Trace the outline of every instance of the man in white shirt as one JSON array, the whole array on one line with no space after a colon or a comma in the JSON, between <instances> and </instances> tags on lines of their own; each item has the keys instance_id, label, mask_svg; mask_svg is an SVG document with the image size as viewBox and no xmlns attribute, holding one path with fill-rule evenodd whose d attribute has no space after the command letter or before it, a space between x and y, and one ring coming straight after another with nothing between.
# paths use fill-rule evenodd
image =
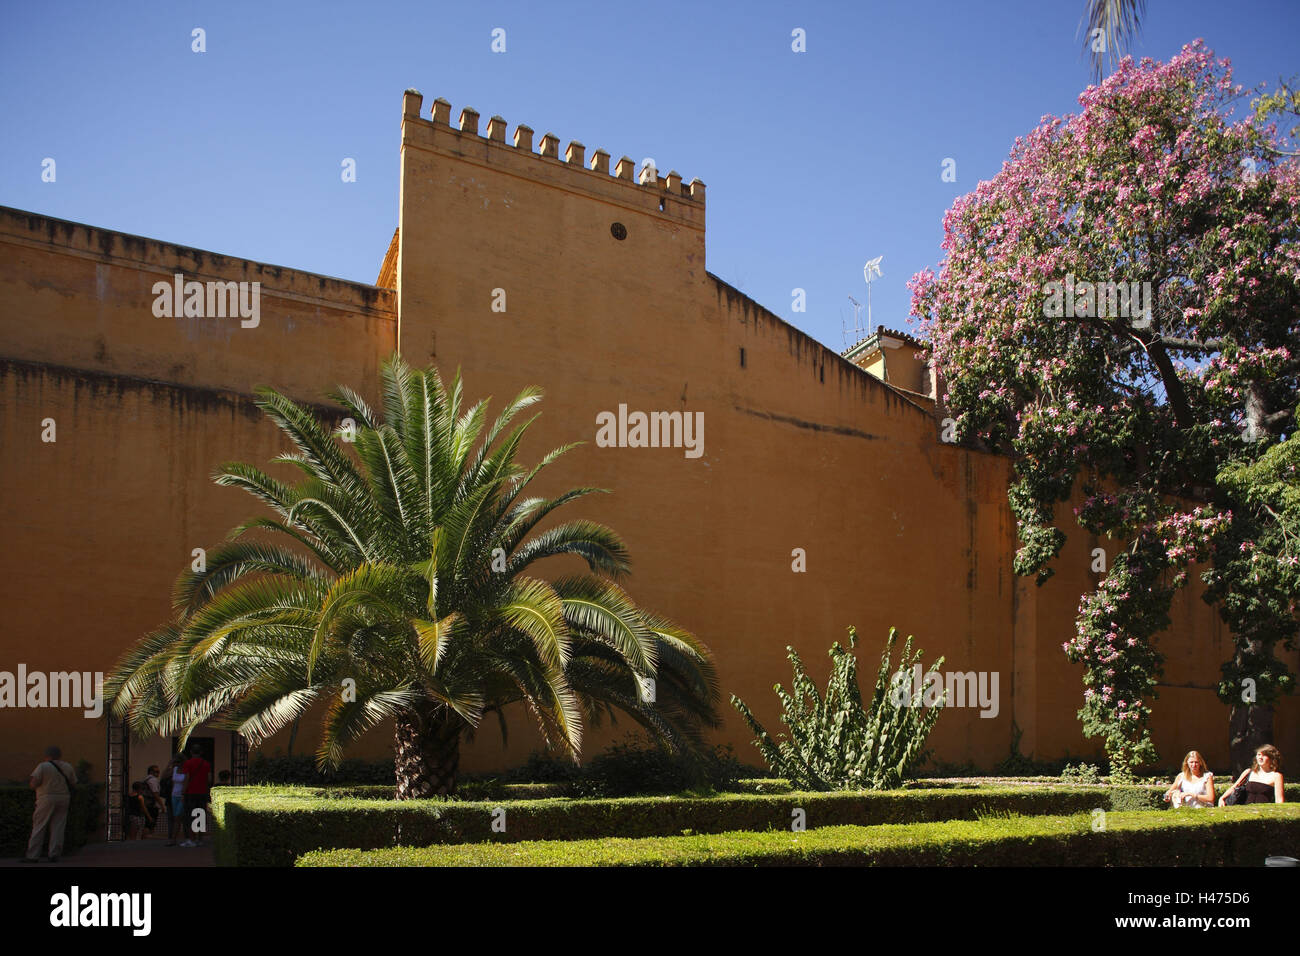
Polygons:
<instances>
[{"instance_id":1,"label":"man in white shirt","mask_svg":"<svg viewBox=\"0 0 1300 956\"><path fill-rule=\"evenodd\" d=\"M75 781L75 770L72 765L61 759L61 749L55 745L45 750L46 760L37 766L29 778L29 787L36 791L36 806L33 818L33 827L24 862L38 863L48 829L49 837L49 862L57 862L62 853L69 806Z\"/></svg>"}]
</instances>

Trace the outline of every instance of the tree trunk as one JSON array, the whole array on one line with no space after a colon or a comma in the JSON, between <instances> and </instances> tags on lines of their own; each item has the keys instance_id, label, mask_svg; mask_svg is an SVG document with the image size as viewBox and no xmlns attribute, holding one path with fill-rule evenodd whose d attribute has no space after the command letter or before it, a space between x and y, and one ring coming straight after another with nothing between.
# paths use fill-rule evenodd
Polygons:
<instances>
[{"instance_id":1,"label":"tree trunk","mask_svg":"<svg viewBox=\"0 0 1300 956\"><path fill-rule=\"evenodd\" d=\"M1194 423L1194 417L1182 381L1178 378L1176 370L1165 348L1157 339L1148 346L1147 350L1161 377L1169 404L1174 413L1177 427L1181 429L1190 428Z\"/></svg>"},{"instance_id":2,"label":"tree trunk","mask_svg":"<svg viewBox=\"0 0 1300 956\"><path fill-rule=\"evenodd\" d=\"M1247 388L1245 404L1245 428L1242 437L1248 442L1255 442L1264 437L1268 432L1266 421L1268 417L1268 409L1262 386L1258 382L1252 381Z\"/></svg>"},{"instance_id":3,"label":"tree trunk","mask_svg":"<svg viewBox=\"0 0 1300 956\"><path fill-rule=\"evenodd\" d=\"M430 706L406 712L396 720L395 735L396 797L400 800L450 795L455 791L459 760L459 742L464 723L460 717L443 707Z\"/></svg>"},{"instance_id":4,"label":"tree trunk","mask_svg":"<svg viewBox=\"0 0 1300 956\"><path fill-rule=\"evenodd\" d=\"M1234 779L1243 770L1253 766L1256 747L1273 741L1274 709L1272 705L1238 702L1232 708L1230 718L1230 758L1232 762L1232 775Z\"/></svg>"}]
</instances>

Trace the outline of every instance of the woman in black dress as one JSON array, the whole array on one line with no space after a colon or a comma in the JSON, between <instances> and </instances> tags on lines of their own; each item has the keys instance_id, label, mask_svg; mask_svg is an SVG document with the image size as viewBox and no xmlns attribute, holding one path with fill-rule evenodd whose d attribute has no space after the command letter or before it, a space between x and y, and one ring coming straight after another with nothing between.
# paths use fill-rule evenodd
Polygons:
<instances>
[{"instance_id":1,"label":"woman in black dress","mask_svg":"<svg viewBox=\"0 0 1300 956\"><path fill-rule=\"evenodd\" d=\"M1285 803L1284 790L1284 779L1281 770L1281 755L1277 748L1270 744L1259 746L1256 752L1254 766L1248 770L1243 772L1234 784L1219 801L1219 805L1223 806L1228 793L1238 788L1243 788L1245 795L1244 803Z\"/></svg>"}]
</instances>

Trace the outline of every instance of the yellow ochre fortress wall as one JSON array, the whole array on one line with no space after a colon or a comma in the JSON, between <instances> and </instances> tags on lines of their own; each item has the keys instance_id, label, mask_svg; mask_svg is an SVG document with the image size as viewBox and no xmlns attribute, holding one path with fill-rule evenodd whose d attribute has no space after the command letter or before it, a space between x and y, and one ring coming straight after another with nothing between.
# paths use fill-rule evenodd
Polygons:
<instances>
[{"instance_id":1,"label":"yellow ochre fortress wall","mask_svg":"<svg viewBox=\"0 0 1300 956\"><path fill-rule=\"evenodd\" d=\"M879 381L706 271L705 185L672 171L637 172L631 160L461 109L408 92L403 99L399 227L373 287L0 209L0 485L6 546L0 554L0 669L107 671L126 647L169 617L171 584L196 547L212 547L259 508L247 494L213 485L209 475L225 460L265 463L285 447L278 430L252 406L253 386L267 383L310 402L341 382L375 398L379 363L397 347L410 362L463 371L469 396L494 396L494 409L531 383L547 393L520 457L529 463L557 444L585 441L548 471L542 492L593 484L614 493L585 499L571 514L607 523L625 538L634 562L628 588L638 602L696 632L715 652L723 695L718 742L729 742L746 762L761 762L727 697L737 693L772 731L780 728L773 683L790 681L784 646L793 644L820 683L828 671L827 647L856 624L862 673L869 680L889 626L914 635L928 662L945 655L944 670L998 674L997 716L967 706L944 713L931 739L938 760L990 768L1009 753L1015 724L1021 753L1049 757L1098 751L1078 730L1081 670L1062 655L1081 593L1094 585L1091 549L1114 546L1072 528L1055 577L1041 588L1012 574L1016 524L1006 504L1009 461L942 441L931 399ZM1169 660L1154 723L1155 741L1168 762L1194 746L1227 773L1227 713L1212 690L1231 638L1194 587L1178 594L1161 648ZM103 769L106 724L69 709L0 710L0 778L25 775L49 741ZM178 273L197 281L261 282L261 315L255 328L232 318L158 317L153 288ZM702 413L701 447L600 447L596 416L624 411ZM462 770L490 770L518 763L540 745L527 713L515 708L508 749L493 724L462 752ZM585 755L593 755L637 726L628 718L587 734ZM1278 708L1276 744L1285 752L1298 743L1290 700ZM392 739L381 727L354 751L359 757L384 753ZM57 442L40 440L45 419L57 422ZM296 749L314 749L314 728L307 726ZM795 548L806 555L806 572L792 570Z\"/></svg>"}]
</instances>

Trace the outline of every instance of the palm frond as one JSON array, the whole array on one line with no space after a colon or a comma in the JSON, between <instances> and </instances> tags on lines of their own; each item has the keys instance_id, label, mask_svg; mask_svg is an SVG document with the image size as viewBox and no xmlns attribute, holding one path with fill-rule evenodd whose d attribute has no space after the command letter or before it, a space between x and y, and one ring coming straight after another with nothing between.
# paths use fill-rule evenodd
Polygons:
<instances>
[{"instance_id":1,"label":"palm frond","mask_svg":"<svg viewBox=\"0 0 1300 956\"><path fill-rule=\"evenodd\" d=\"M584 520L574 520L554 527L521 544L511 557L508 566L510 573L517 573L529 567L533 562L556 555L573 554L582 557L593 572L601 572L616 578L626 574L630 567L630 558L625 544L614 530L595 522Z\"/></svg>"},{"instance_id":2,"label":"palm frond","mask_svg":"<svg viewBox=\"0 0 1300 956\"><path fill-rule=\"evenodd\" d=\"M174 590L174 607L180 612L189 612L247 574L258 572L285 575L302 582L313 582L323 588L329 586L331 575L316 564L293 551L271 544L252 542L241 542L224 546L207 552L203 570L185 572L179 577Z\"/></svg>"},{"instance_id":3,"label":"palm frond","mask_svg":"<svg viewBox=\"0 0 1300 956\"><path fill-rule=\"evenodd\" d=\"M1085 18L1087 25L1084 47L1091 57L1091 65L1094 81L1099 82L1103 79L1106 63L1116 64L1124 51L1138 35L1141 22L1145 17L1145 0L1088 0Z\"/></svg>"}]
</instances>

